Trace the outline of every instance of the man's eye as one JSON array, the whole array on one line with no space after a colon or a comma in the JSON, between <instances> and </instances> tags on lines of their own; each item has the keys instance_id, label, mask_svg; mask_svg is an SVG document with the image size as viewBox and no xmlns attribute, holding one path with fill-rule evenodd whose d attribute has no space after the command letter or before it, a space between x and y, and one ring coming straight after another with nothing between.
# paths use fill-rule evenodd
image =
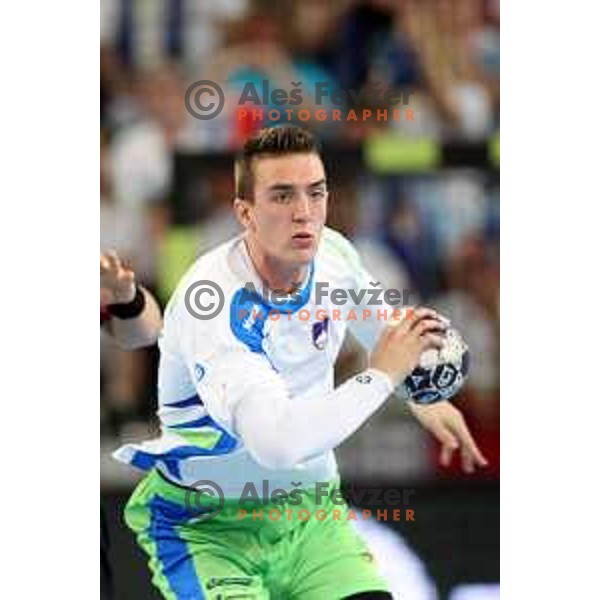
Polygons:
<instances>
[{"instance_id":1,"label":"man's eye","mask_svg":"<svg viewBox=\"0 0 600 600\"><path fill-rule=\"evenodd\" d=\"M283 203L288 202L292 199L292 194L289 192L282 192L277 194L276 194L274 198L276 202Z\"/></svg>"},{"instance_id":2,"label":"man's eye","mask_svg":"<svg viewBox=\"0 0 600 600\"><path fill-rule=\"evenodd\" d=\"M316 200L318 200L324 198L326 194L326 191L322 189L318 190L315 190L311 193L311 197Z\"/></svg>"}]
</instances>

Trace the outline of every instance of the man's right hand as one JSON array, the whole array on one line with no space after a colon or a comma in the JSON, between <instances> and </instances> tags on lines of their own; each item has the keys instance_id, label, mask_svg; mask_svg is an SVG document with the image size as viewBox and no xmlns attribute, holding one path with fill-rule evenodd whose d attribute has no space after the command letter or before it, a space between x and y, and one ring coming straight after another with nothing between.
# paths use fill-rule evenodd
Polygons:
<instances>
[{"instance_id":1,"label":"man's right hand","mask_svg":"<svg viewBox=\"0 0 600 600\"><path fill-rule=\"evenodd\" d=\"M123 265L118 255L113 251L100 254L100 301L101 305L114 304L126 304L132 301L135 297L136 292L135 277L134 271Z\"/></svg>"},{"instance_id":2,"label":"man's right hand","mask_svg":"<svg viewBox=\"0 0 600 600\"><path fill-rule=\"evenodd\" d=\"M419 308L415 310L407 311L407 315L400 321L388 326L381 335L370 357L370 366L387 374L395 387L408 376L418 364L422 353L431 348L441 348L444 342L443 334L447 329L449 323L435 311L427 308Z\"/></svg>"}]
</instances>

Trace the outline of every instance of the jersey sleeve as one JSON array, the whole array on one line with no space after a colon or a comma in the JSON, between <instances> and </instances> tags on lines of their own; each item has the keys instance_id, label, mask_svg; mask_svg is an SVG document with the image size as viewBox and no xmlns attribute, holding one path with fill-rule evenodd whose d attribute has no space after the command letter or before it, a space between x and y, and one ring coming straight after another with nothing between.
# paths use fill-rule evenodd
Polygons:
<instances>
[{"instance_id":1,"label":"jersey sleeve","mask_svg":"<svg viewBox=\"0 0 600 600\"><path fill-rule=\"evenodd\" d=\"M381 406L391 392L392 386L388 376L372 368L350 379L328 394L292 398L285 380L273 367L255 338L237 339L234 335L230 336L225 328L232 328L227 317L210 324L197 320L188 314L181 319L181 336L184 361L194 381L198 395L212 418L241 441L257 462L268 468L290 468L308 459L338 446Z\"/></svg>"}]
</instances>

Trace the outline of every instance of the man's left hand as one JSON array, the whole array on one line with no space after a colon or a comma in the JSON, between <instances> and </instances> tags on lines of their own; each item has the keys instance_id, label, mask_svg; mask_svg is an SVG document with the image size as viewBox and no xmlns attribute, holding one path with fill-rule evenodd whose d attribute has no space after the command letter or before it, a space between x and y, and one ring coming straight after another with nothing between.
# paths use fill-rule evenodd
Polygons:
<instances>
[{"instance_id":1,"label":"man's left hand","mask_svg":"<svg viewBox=\"0 0 600 600\"><path fill-rule=\"evenodd\" d=\"M440 461L443 466L449 466L455 451L460 449L462 467L465 472L472 473L476 467L485 467L488 463L473 438L460 411L448 401L442 401L427 405L418 404L412 401L407 401L411 411L423 427L431 432L438 440L442 446L440 457Z\"/></svg>"}]
</instances>

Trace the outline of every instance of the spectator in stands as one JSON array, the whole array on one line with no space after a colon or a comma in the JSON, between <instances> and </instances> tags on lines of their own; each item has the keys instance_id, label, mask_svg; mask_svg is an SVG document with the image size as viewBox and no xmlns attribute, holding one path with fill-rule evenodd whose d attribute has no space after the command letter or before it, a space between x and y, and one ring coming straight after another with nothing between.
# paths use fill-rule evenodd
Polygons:
<instances>
[{"instance_id":1,"label":"spectator in stands","mask_svg":"<svg viewBox=\"0 0 600 600\"><path fill-rule=\"evenodd\" d=\"M117 201L134 208L147 206L165 199L172 183L172 152L185 119L185 109L183 99L183 82L177 67L167 65L154 70L140 73L137 77L136 86L136 96L138 111L138 117L135 122L123 128L115 137L112 149L109 168L114 187L114 193Z\"/></svg>"},{"instance_id":2,"label":"spectator in stands","mask_svg":"<svg viewBox=\"0 0 600 600\"><path fill-rule=\"evenodd\" d=\"M253 129L276 124L281 120L269 121L268 110L275 109L280 111L291 110L295 113L305 108L313 115L318 108L328 110L333 107L329 101L316 105L314 94L316 82L331 82L332 89L336 87L335 78L316 61L305 55L297 60L285 40L285 31L276 9L258 7L242 20L230 26L227 45L216 55L214 61L204 73L205 78L222 83L227 88L225 117L221 120L228 119L231 132L230 142L235 148ZM279 88L291 93L294 88L291 82L301 82L301 104L262 103L262 84L263 80L268 80L270 91ZM263 109L264 120L250 119L250 129L241 127L236 115L240 109L254 109ZM249 99L241 106L237 103L245 87L250 81L261 96L258 106ZM331 120L321 123L314 121L314 125L320 128L321 137L326 136ZM308 123L303 120L303 127Z\"/></svg>"},{"instance_id":3,"label":"spectator in stands","mask_svg":"<svg viewBox=\"0 0 600 600\"><path fill-rule=\"evenodd\" d=\"M397 13L396 31L405 35L417 54L420 70L419 90L425 95L421 100L425 111L429 108L429 118L436 122L440 135L459 135L471 138L482 138L489 134L494 124L493 108L494 102L493 93L478 64L479 60L472 42L485 26L482 0L457 0L451 3L441 0L406 0L403 11Z\"/></svg>"}]
</instances>

